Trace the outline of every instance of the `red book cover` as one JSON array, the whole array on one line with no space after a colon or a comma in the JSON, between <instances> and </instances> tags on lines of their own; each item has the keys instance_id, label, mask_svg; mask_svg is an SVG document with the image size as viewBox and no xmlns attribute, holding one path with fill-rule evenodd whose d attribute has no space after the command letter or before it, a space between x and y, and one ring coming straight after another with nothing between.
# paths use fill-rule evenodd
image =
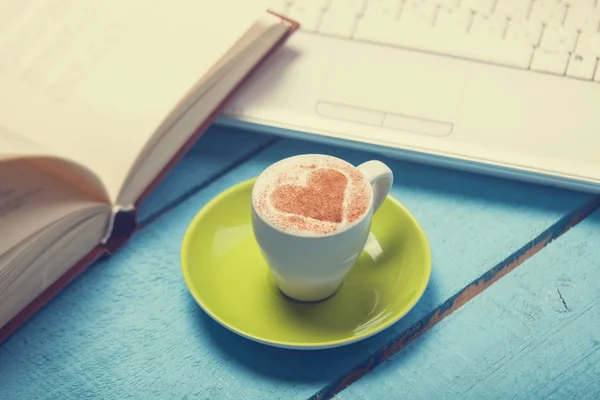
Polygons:
<instances>
[{"instance_id":1,"label":"red book cover","mask_svg":"<svg viewBox=\"0 0 600 400\"><path fill-rule=\"evenodd\" d=\"M119 214L115 216L112 233L110 238L105 245L98 246L85 256L23 309L5 325L0 328L0 344L4 341L47 303L93 263L103 256L112 254L125 244L137 229L137 210L151 191L162 181L167 174L190 149L202 135L213 123L217 117L224 109L235 94L238 88L242 86L265 61L275 53L299 27L299 23L270 11L268 12L289 23L289 29L236 86L205 121L198 127L190 138L156 177L137 200L133 211Z\"/></svg>"}]
</instances>

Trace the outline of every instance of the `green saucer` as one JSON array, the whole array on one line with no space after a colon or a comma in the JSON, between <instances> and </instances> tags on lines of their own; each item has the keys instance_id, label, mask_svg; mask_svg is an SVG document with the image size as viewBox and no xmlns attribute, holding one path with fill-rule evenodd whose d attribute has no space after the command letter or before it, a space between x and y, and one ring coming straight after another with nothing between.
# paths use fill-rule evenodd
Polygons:
<instances>
[{"instance_id":1,"label":"green saucer","mask_svg":"<svg viewBox=\"0 0 600 400\"><path fill-rule=\"evenodd\" d=\"M416 220L398 201L388 197L374 216L371 232L378 241L369 245L369 252L364 251L338 291L332 297L317 303L302 303L289 299L279 291L260 252L252 231L250 207L253 179L230 188L212 200L195 216L184 237L181 258L183 276L191 294L208 315L225 327L251 340L279 347L302 349L319 349L340 346L364 339L392 325L409 312L422 295L429 281L431 266L430 249L425 235Z\"/></svg>"}]
</instances>

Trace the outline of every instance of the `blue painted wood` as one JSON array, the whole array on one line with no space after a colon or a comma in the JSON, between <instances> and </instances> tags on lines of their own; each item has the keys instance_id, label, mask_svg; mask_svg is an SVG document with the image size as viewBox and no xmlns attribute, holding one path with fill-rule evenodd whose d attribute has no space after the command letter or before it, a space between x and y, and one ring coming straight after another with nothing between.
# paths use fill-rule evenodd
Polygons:
<instances>
[{"instance_id":1,"label":"blue painted wood","mask_svg":"<svg viewBox=\"0 0 600 400\"><path fill-rule=\"evenodd\" d=\"M513 253L452 296L417 321L414 325L403 331L389 342L384 344L377 350L358 364L354 365L350 370L325 386L311 397L310 400L317 400L330 399L386 361L463 305L474 298L500 279L519 266L526 260L535 255L549 243L562 235L570 228L580 222L600 207L600 197L596 197L581 209L567 215Z\"/></svg>"},{"instance_id":2,"label":"blue painted wood","mask_svg":"<svg viewBox=\"0 0 600 400\"><path fill-rule=\"evenodd\" d=\"M189 195L194 193L225 172L239 165L259 151L278 139L271 136L256 134L225 127L213 126L199 139L197 143L185 156L146 199L140 208L138 216L139 222L143 225Z\"/></svg>"},{"instance_id":3,"label":"blue painted wood","mask_svg":"<svg viewBox=\"0 0 600 400\"><path fill-rule=\"evenodd\" d=\"M342 375L439 306L474 280L588 201L590 196L390 160L375 155L288 140L283 140L261 152L234 170L209 183L198 192L141 231L111 259L98 264L62 293L0 348L0 398L57 396L79 398L93 395L104 398L176 398L305 399ZM251 342L225 330L204 315L188 294L180 273L179 250L185 230L197 211L212 198L232 185L255 176L268 165L284 157L312 151L340 156L355 164L373 158L383 159L394 171L396 180L392 193L417 216L429 238L433 254L433 270L430 284L423 298L413 311L393 327L370 339L347 347L317 352L303 352L271 348Z\"/></svg>"},{"instance_id":4,"label":"blue painted wood","mask_svg":"<svg viewBox=\"0 0 600 400\"><path fill-rule=\"evenodd\" d=\"M437 398L484 399L600 399L600 273L600 211L569 231L542 251L402 350L394 357L339 394L335 399L380 399L392 392L397 399L432 399Z\"/></svg>"}]
</instances>

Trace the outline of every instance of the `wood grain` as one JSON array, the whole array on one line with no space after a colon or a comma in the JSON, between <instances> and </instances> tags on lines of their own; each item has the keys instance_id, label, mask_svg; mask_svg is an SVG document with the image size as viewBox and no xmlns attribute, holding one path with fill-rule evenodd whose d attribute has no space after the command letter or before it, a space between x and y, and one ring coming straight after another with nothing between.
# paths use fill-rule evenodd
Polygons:
<instances>
[{"instance_id":1,"label":"wood grain","mask_svg":"<svg viewBox=\"0 0 600 400\"><path fill-rule=\"evenodd\" d=\"M397 337L339 378L330 383L310 398L316 400L330 399L363 377L372 370L386 361L452 313L480 294L490 286L539 252L547 245L559 237L584 219L600 206L600 198L594 198L580 209L566 216L521 248L457 293Z\"/></svg>"},{"instance_id":2,"label":"wood grain","mask_svg":"<svg viewBox=\"0 0 600 400\"><path fill-rule=\"evenodd\" d=\"M381 399L384 394L393 393L395 398L410 399L449 398L472 399L600 399L600 306L600 212L597 212L548 246L534 257L403 349L391 359L339 394L335 399Z\"/></svg>"},{"instance_id":3,"label":"wood grain","mask_svg":"<svg viewBox=\"0 0 600 400\"><path fill-rule=\"evenodd\" d=\"M168 177L166 197L178 205L149 224L112 258L97 264L61 294L0 348L0 398L87 398L167 398L306 399L333 381L346 375L370 356L446 303L452 297L551 227L568 218L590 201L591 196L390 160L376 155L283 139L236 167L207 182L197 168ZM254 343L229 332L204 315L187 291L180 272L179 257L181 241L189 223L202 206L230 186L256 176L268 165L284 157L304 153L325 153L339 156L355 164L374 158L382 159L394 170L395 182L392 192L419 220L429 239L433 255L433 268L430 284L418 305L403 319L387 330L369 339L347 347L317 352L305 352L277 349ZM168 197L167 193L187 193L190 188L201 188L181 201Z\"/></svg>"}]
</instances>

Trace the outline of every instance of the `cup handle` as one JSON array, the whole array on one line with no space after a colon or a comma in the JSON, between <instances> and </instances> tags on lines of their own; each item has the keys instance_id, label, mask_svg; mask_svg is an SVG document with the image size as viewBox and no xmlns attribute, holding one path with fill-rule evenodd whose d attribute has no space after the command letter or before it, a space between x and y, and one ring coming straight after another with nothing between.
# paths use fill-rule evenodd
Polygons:
<instances>
[{"instance_id":1,"label":"cup handle","mask_svg":"<svg viewBox=\"0 0 600 400\"><path fill-rule=\"evenodd\" d=\"M372 160L359 165L357 169L363 173L371 184L373 189L373 213L375 213L381 205L389 193L393 183L393 173L389 167L380 161Z\"/></svg>"}]
</instances>

